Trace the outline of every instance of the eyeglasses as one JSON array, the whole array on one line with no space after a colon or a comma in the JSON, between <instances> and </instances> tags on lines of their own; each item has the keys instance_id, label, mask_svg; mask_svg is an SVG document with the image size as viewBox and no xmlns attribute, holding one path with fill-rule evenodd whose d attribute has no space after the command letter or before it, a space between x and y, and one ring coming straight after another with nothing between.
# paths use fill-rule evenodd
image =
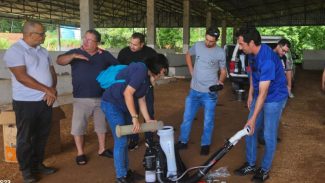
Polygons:
<instances>
[{"instance_id":1,"label":"eyeglasses","mask_svg":"<svg viewBox=\"0 0 325 183\"><path fill-rule=\"evenodd\" d=\"M83 41L88 42L97 43L97 41L96 40L88 39L84 37L83 36Z\"/></svg>"},{"instance_id":2,"label":"eyeglasses","mask_svg":"<svg viewBox=\"0 0 325 183\"><path fill-rule=\"evenodd\" d=\"M34 34L38 34L39 36L44 37L46 33L44 32L31 32Z\"/></svg>"},{"instance_id":3,"label":"eyeglasses","mask_svg":"<svg viewBox=\"0 0 325 183\"><path fill-rule=\"evenodd\" d=\"M289 49L287 50L284 49L283 46L280 46L282 52L286 54L287 52L288 54Z\"/></svg>"}]
</instances>

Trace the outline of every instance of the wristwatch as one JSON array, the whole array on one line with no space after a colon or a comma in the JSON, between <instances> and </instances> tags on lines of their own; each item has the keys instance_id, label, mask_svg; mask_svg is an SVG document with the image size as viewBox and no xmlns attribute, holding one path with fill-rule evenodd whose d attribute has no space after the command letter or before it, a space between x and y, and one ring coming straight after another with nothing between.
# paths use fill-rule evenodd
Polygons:
<instances>
[{"instance_id":1,"label":"wristwatch","mask_svg":"<svg viewBox=\"0 0 325 183\"><path fill-rule=\"evenodd\" d=\"M133 115L130 117L138 119L140 117L137 115Z\"/></svg>"}]
</instances>

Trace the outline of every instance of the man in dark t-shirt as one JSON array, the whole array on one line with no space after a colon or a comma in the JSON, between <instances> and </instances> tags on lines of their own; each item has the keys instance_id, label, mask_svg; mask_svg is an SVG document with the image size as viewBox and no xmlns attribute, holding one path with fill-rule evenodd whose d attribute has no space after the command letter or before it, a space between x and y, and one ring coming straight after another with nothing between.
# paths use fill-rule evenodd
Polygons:
<instances>
[{"instance_id":1,"label":"man in dark t-shirt","mask_svg":"<svg viewBox=\"0 0 325 183\"><path fill-rule=\"evenodd\" d=\"M129 46L124 48L119 52L118 57L118 61L122 64L128 65L133 62L142 62L147 58L153 57L157 54L155 50L145 45L145 36L140 33L136 32L132 34L130 41ZM145 97L148 110L151 119L154 119L154 100L153 85L151 84L148 91L147 92ZM138 148L138 144L139 138L138 134L135 134L130 136L129 142L128 149L132 151ZM146 144L150 143L152 141L153 135L151 132L146 132L145 135L146 140Z\"/></svg>"},{"instance_id":2,"label":"man in dark t-shirt","mask_svg":"<svg viewBox=\"0 0 325 183\"><path fill-rule=\"evenodd\" d=\"M145 42L145 39L143 34L136 32L132 34L131 39L129 45L121 50L118 55L118 59L121 65L122 64L128 65L132 62L142 62L147 58L154 56L157 54L155 50L150 47L146 46L144 42Z\"/></svg>"}]
</instances>

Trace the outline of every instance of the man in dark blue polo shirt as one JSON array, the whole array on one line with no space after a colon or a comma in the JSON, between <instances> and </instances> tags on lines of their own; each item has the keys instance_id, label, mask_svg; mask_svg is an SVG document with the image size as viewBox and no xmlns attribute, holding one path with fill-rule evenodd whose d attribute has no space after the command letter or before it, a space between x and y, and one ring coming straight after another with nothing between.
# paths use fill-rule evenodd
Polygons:
<instances>
[{"instance_id":1,"label":"man in dark blue polo shirt","mask_svg":"<svg viewBox=\"0 0 325 183\"><path fill-rule=\"evenodd\" d=\"M262 182L269 178L269 174L276 149L278 126L281 116L283 108L286 102L288 95L284 70L281 61L271 48L264 44L261 44L261 36L254 26L253 28L241 28L237 33L237 43L239 44L239 48L246 54L252 54L254 58L249 61L251 69L250 85L247 105L250 111L247 123L244 125L250 127L250 135L246 137L246 158L247 162L237 170L235 170L235 174L242 176L249 174L254 173L253 181ZM264 126L264 131L265 147L264 154L260 168L256 169L257 149L257 133L263 124Z\"/></svg>"},{"instance_id":2,"label":"man in dark blue polo shirt","mask_svg":"<svg viewBox=\"0 0 325 183\"><path fill-rule=\"evenodd\" d=\"M96 78L101 71L104 70L110 66L118 63L116 59L107 51L100 49L98 45L101 39L101 35L95 30L88 30L83 37L83 44L80 48L71 50L64 54L59 56L56 62L61 65L65 65L70 64L72 72L73 98L74 96L73 107L73 112L71 132L74 138L77 149L76 163L79 165L83 165L87 163L87 159L84 153L84 137L87 127L87 121L92 114L94 118L94 127L98 137L99 146L98 155L108 157L112 157L112 152L105 148L105 135L107 131L107 126L105 120L105 116L100 107L100 101L104 90L100 86L96 80Z\"/></svg>"}]
</instances>

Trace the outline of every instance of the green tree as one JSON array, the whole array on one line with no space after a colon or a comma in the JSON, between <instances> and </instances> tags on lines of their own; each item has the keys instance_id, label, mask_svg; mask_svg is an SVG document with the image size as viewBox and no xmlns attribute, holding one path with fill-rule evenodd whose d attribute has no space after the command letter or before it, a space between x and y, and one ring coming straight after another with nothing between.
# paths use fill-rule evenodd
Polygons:
<instances>
[{"instance_id":1,"label":"green tree","mask_svg":"<svg viewBox=\"0 0 325 183\"><path fill-rule=\"evenodd\" d=\"M190 28L190 46L193 46L195 42L200 41L201 41L205 40L205 36L206 28Z\"/></svg>"},{"instance_id":2,"label":"green tree","mask_svg":"<svg viewBox=\"0 0 325 183\"><path fill-rule=\"evenodd\" d=\"M2 38L0 38L0 49L8 49L10 47L10 43L9 43L8 39Z\"/></svg>"},{"instance_id":3,"label":"green tree","mask_svg":"<svg viewBox=\"0 0 325 183\"><path fill-rule=\"evenodd\" d=\"M303 50L309 49L314 50L325 49L325 26L293 26L289 27L262 27L257 29L260 31L261 35L279 35L284 37L290 40L292 44L292 51L296 54L301 58L302 58Z\"/></svg>"},{"instance_id":4,"label":"green tree","mask_svg":"<svg viewBox=\"0 0 325 183\"><path fill-rule=\"evenodd\" d=\"M156 37L158 47L164 49L175 49L176 51L180 51L182 48L183 40L182 35L183 33L181 28L159 28L157 32L157 39Z\"/></svg>"},{"instance_id":5,"label":"green tree","mask_svg":"<svg viewBox=\"0 0 325 183\"><path fill-rule=\"evenodd\" d=\"M102 37L102 41L104 49L105 48L122 48L126 46L128 46L129 40L131 36L134 32L139 32L144 33L145 31L145 29L137 28L134 29L130 28L99 28L95 30L97 30L101 33Z\"/></svg>"},{"instance_id":6,"label":"green tree","mask_svg":"<svg viewBox=\"0 0 325 183\"><path fill-rule=\"evenodd\" d=\"M0 32L5 32L16 33L20 33L22 30L23 25L24 21L24 20L9 19L5 19L5 18L0 20Z\"/></svg>"}]
</instances>

